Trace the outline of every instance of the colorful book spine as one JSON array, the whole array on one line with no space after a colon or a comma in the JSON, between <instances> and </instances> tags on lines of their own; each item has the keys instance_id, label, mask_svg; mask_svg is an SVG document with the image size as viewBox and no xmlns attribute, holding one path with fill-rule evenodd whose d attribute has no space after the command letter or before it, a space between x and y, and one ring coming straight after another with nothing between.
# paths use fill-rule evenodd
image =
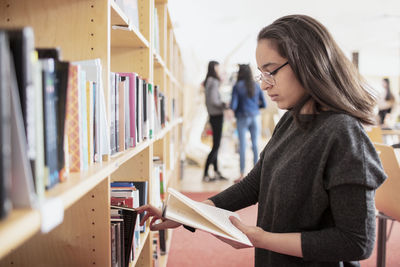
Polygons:
<instances>
[{"instance_id":1,"label":"colorful book spine","mask_svg":"<svg viewBox=\"0 0 400 267\"><path fill-rule=\"evenodd\" d=\"M70 170L72 172L80 172L83 168L80 133L81 118L80 109L80 95L78 75L79 71L79 66L75 65L70 65L68 84L67 96L66 119L66 128L68 143L69 158Z\"/></svg>"}]
</instances>

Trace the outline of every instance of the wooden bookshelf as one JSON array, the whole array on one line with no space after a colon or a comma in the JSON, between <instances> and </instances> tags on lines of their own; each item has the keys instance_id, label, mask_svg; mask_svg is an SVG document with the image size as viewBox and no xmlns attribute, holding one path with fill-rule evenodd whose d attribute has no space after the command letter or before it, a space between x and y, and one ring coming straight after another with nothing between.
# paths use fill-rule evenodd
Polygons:
<instances>
[{"instance_id":1,"label":"wooden bookshelf","mask_svg":"<svg viewBox=\"0 0 400 267\"><path fill-rule=\"evenodd\" d=\"M166 110L169 120L165 127L150 140L143 141L135 147L112 156L105 156L102 163L91 165L87 172L71 173L66 181L57 185L46 193L45 202L57 199L61 204L60 211L64 214L62 223L48 233L42 233L43 219L40 206L36 209L14 209L8 217L0 222L0 266L109 266L111 261L110 212L110 182L116 179L128 177L136 181L148 181L150 190L153 186L152 177L153 156L158 156L163 159L166 169L167 183L172 185L179 176L179 152L182 147L182 131L184 114L182 112L182 61L173 30L166 0L138 0L139 20L139 29L130 24L128 17L114 1L102 0L98 1L64 0L53 1L45 0L34 1L24 0L0 0L0 27L15 27L30 26L35 30L35 47L59 47L64 61L74 61L100 58L102 66L102 79L106 104L109 100L109 72L136 72L144 79L155 85L166 95ZM148 225L146 231L140 236L141 242L131 266L151 266L152 258L152 242ZM158 26L160 51L156 52L154 48L154 26ZM157 7L158 25L154 24L154 11ZM172 115L172 98L175 102L176 110ZM166 256L160 262L162 266L166 266ZM105 110L109 117L110 112L108 104ZM149 189L149 201L153 198ZM170 243L171 231L168 236Z\"/></svg>"}]
</instances>

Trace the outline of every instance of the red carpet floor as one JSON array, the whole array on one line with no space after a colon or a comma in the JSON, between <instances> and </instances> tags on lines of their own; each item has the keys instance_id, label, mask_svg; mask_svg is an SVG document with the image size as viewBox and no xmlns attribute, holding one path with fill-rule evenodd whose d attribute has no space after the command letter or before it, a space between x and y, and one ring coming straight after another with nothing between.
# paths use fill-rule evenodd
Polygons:
<instances>
[{"instance_id":1,"label":"red carpet floor","mask_svg":"<svg viewBox=\"0 0 400 267\"><path fill-rule=\"evenodd\" d=\"M167 267L222 267L226 266L233 267L249 267L254 266L254 249L245 249L237 250L220 241L213 236L202 231L198 231L192 233L180 226L179 228L174 230L170 249L168 259ZM400 225L397 221L394 225L391 235L387 244L387 248L386 267L400 267ZM254 225L256 222L257 206L252 206L238 212L241 218L245 223ZM213 193L183 193L196 201L201 201L215 194ZM373 255L368 259L361 262L361 267L372 267L376 266L376 246ZM391 223L388 223L389 230Z\"/></svg>"}]
</instances>

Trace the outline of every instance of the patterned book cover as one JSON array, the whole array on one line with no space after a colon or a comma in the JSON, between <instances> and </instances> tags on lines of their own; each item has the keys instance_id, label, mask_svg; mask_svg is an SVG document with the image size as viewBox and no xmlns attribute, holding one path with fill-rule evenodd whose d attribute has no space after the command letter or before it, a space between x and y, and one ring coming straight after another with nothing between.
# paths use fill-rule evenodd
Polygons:
<instances>
[{"instance_id":1,"label":"patterned book cover","mask_svg":"<svg viewBox=\"0 0 400 267\"><path fill-rule=\"evenodd\" d=\"M69 77L68 81L66 117L66 125L65 125L67 136L68 142L69 162L70 172L80 172L83 168L83 164L82 149L80 137L80 127L81 123L80 112L80 100L79 81L78 76L79 70L79 66L74 65L70 65Z\"/></svg>"}]
</instances>

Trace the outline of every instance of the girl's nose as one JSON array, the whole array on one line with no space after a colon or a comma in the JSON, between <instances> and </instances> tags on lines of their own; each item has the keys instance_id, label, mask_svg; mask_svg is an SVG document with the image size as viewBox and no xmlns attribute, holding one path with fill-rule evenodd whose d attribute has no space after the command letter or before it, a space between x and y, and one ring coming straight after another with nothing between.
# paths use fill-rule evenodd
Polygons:
<instances>
[{"instance_id":1,"label":"girl's nose","mask_svg":"<svg viewBox=\"0 0 400 267\"><path fill-rule=\"evenodd\" d=\"M260 86L262 90L265 90L266 91L272 88L274 86L264 81L262 81L261 86Z\"/></svg>"}]
</instances>

